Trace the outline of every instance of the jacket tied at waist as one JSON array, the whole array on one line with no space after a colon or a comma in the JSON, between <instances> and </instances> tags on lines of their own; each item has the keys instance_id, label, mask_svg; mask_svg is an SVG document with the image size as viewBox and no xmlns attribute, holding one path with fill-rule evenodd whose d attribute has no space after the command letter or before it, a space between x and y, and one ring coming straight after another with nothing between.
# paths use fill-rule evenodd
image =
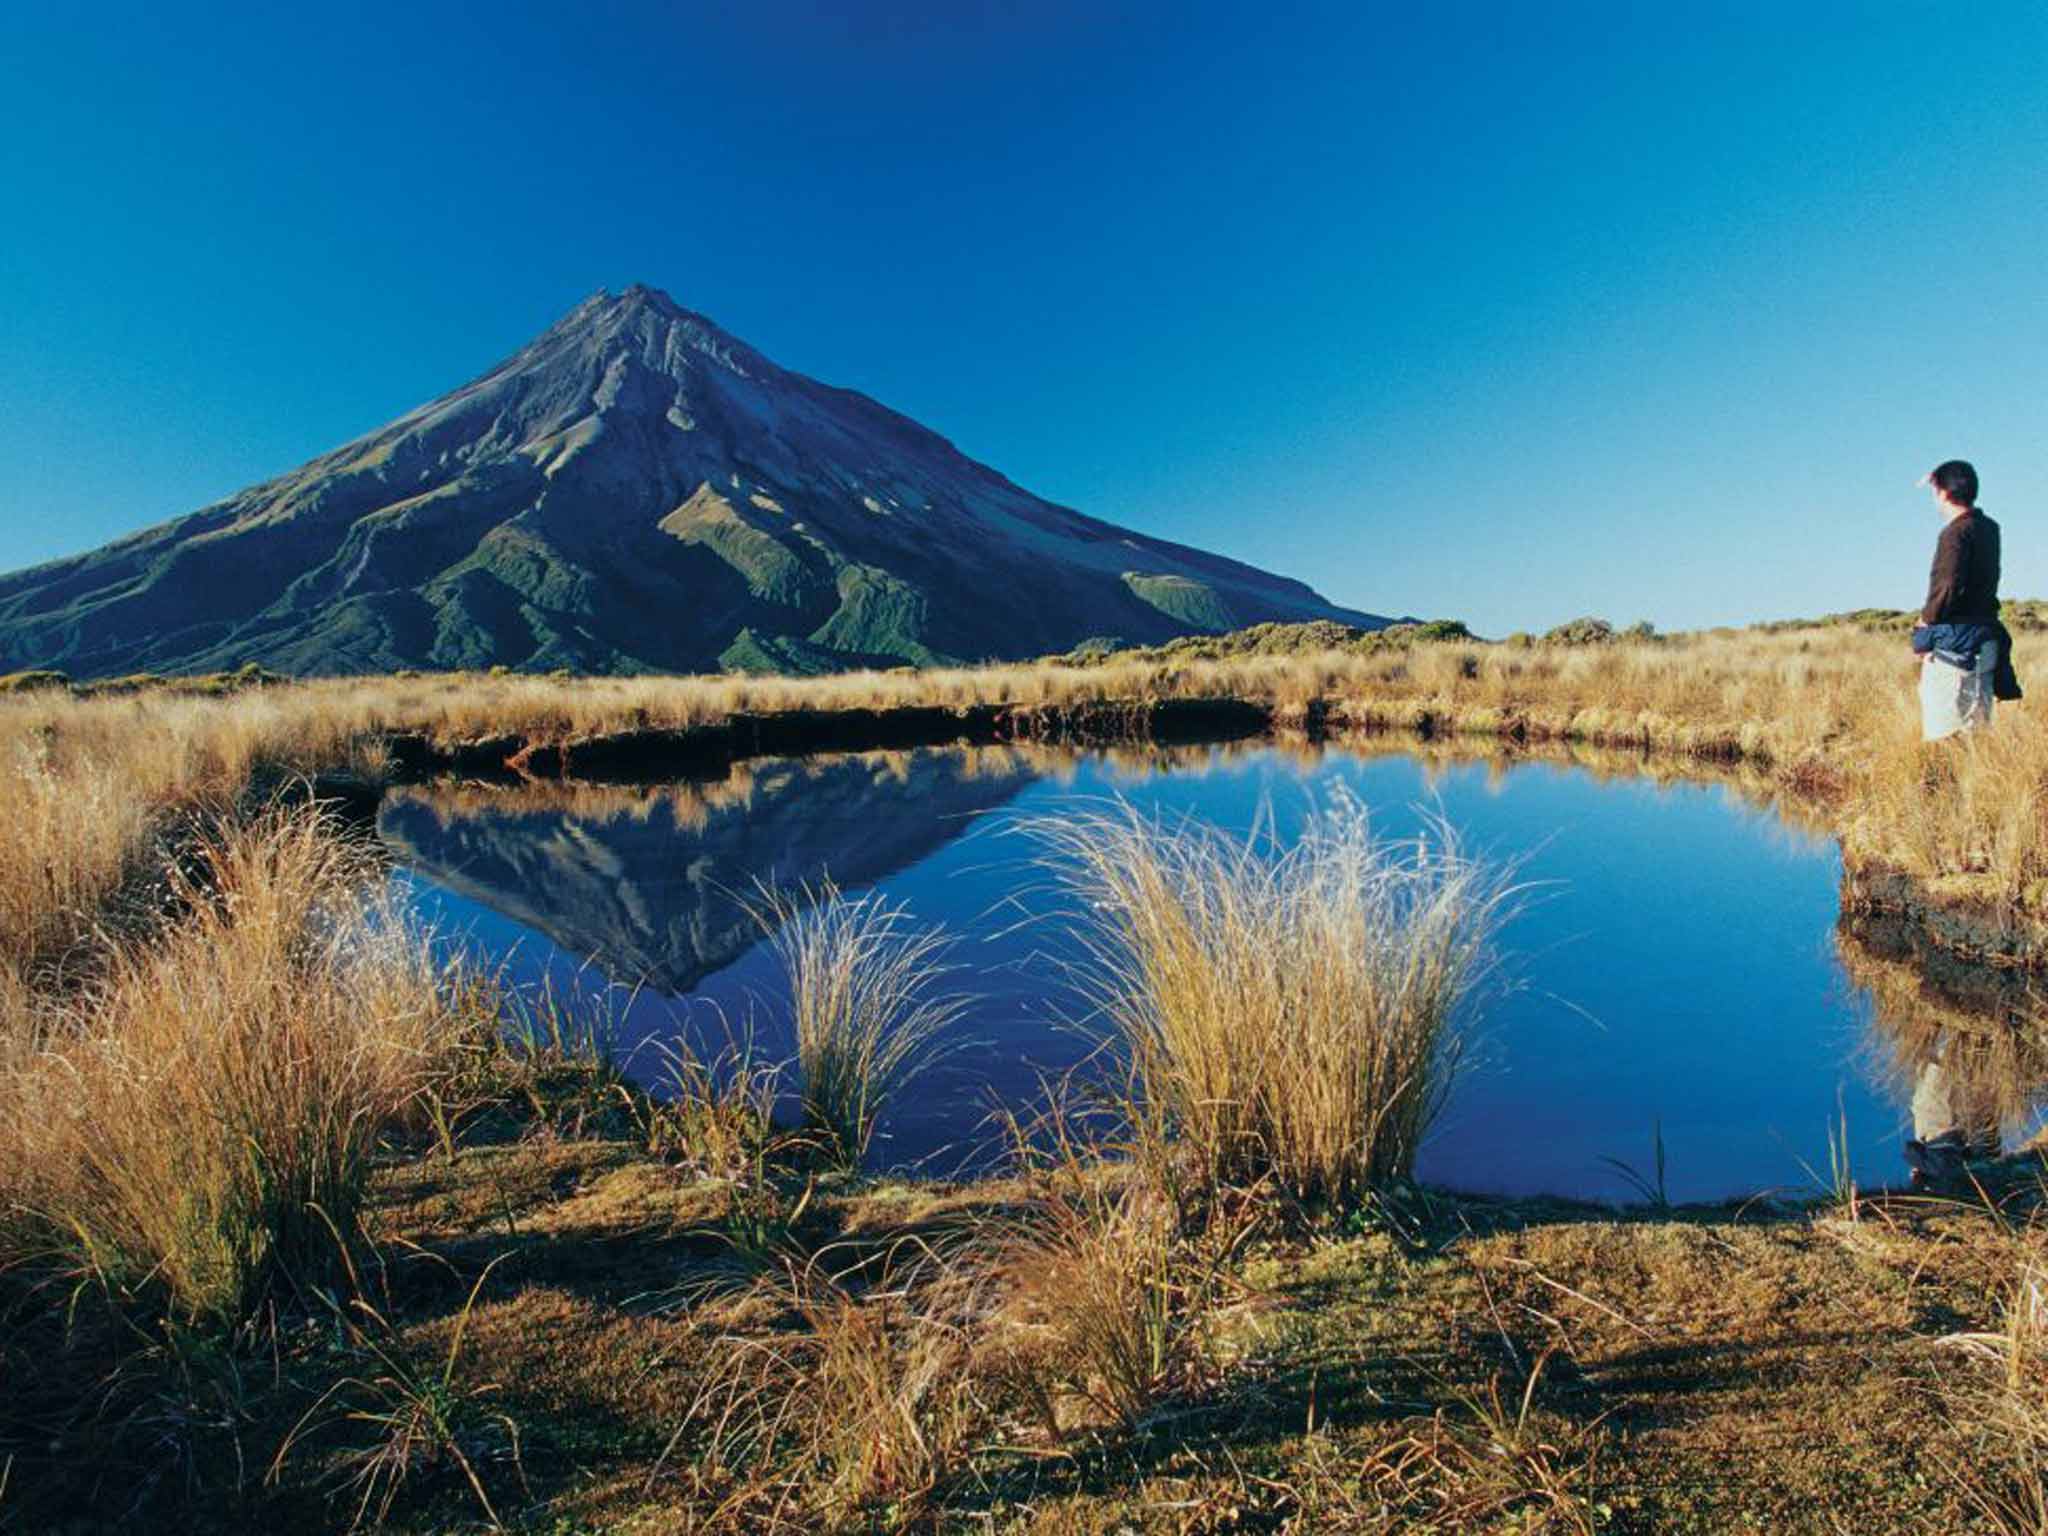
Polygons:
<instances>
[{"instance_id":1,"label":"jacket tied at waist","mask_svg":"<svg viewBox=\"0 0 2048 1536\"><path fill-rule=\"evenodd\" d=\"M2012 661L2012 637L2003 622L1993 620L1944 622L1917 626L1912 633L1912 649L1916 654L1929 655L1965 671L1974 671L1984 645L1995 643L1999 651L1993 678L1993 697L2000 701L2016 701L2024 697Z\"/></svg>"}]
</instances>

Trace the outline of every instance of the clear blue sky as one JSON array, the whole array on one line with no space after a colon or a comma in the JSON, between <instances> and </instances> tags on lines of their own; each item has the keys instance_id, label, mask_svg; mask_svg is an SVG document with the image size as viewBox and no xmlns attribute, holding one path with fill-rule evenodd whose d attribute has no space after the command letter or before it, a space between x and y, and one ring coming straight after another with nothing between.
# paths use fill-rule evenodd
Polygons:
<instances>
[{"instance_id":1,"label":"clear blue sky","mask_svg":"<svg viewBox=\"0 0 2048 1536\"><path fill-rule=\"evenodd\" d=\"M796 369L876 395L1053 500L1306 578L1334 599L1379 611L1458 615L1493 633L1592 612L1675 627L1918 600L1936 525L1914 478L1950 454L1978 461L1987 509L2007 522L2007 594L2048 594L2048 277L2048 7L2032 4L1590 3L1393 4L747 3L556 5L13 7L0 46L0 569L83 549L279 472L481 372L596 288L654 283Z\"/></svg>"}]
</instances>

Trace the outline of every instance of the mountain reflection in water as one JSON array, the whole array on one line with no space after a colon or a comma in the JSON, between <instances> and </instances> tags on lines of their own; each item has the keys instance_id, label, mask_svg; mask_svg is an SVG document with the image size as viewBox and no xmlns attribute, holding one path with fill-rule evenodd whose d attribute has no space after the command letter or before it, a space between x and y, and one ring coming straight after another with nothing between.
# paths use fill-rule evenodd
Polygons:
<instances>
[{"instance_id":1,"label":"mountain reflection in water","mask_svg":"<svg viewBox=\"0 0 2048 1536\"><path fill-rule=\"evenodd\" d=\"M990 1105L1028 1108L1044 1080L1084 1061L1093 1043L1073 1026L1084 1010L1059 962L1072 956L1026 839L976 835L986 824L1061 815L1117 794L1141 812L1292 839L1316 806L1338 791L1364 802L1383 837L1414 837L1440 812L1481 856L1513 860L1537 889L1503 938L1518 987L1488 999L1450 1105L1417 1167L1422 1179L1472 1191L1626 1200L1633 1189L1615 1161L1649 1174L1662 1146L1673 1201L1812 1188L1829 1164L1829 1133L1847 1118L1855 1175L1866 1185L1901 1182L1910 1106L1945 1095L1972 1124L1996 1118L2011 1142L2032 1125L2048 1078L2026 998L1984 996L1984 979L1954 967L1947 993L1928 990L1939 965L1838 909L1839 858L1831 841L1768 802L1768 785L1733 775L1708 783L1634 756L1472 757L1409 743L1149 749L1117 754L1014 748L927 750L752 762L721 784L609 789L556 784L513 789L424 787L393 792L378 823L425 914L466 932L486 958L508 960L515 981L595 972L635 992L618 1019L621 1051L688 1030L715 1049L718 1017L746 1022L769 1057L783 1056L781 983L749 905L759 883L874 888L961 936L955 985L975 998L961 1046L884 1114L879 1160L949 1166L987 1142Z\"/></svg>"},{"instance_id":2,"label":"mountain reflection in water","mask_svg":"<svg viewBox=\"0 0 2048 1536\"><path fill-rule=\"evenodd\" d=\"M427 879L538 932L561 949L592 960L611 982L680 994L737 958L763 936L748 904L758 898L757 882L786 888L829 878L846 888L873 884L964 832L976 815L1008 803L1035 775L1020 752L989 749L958 753L889 753L753 762L724 783L636 789L541 785L519 791L406 789L389 796L377 817L380 836L402 862Z\"/></svg>"}]
</instances>

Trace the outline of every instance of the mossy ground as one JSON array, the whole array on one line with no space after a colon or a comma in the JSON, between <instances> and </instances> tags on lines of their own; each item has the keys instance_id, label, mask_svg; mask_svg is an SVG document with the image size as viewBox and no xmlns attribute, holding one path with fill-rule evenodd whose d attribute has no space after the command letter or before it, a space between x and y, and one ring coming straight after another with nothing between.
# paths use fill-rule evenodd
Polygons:
<instances>
[{"instance_id":1,"label":"mossy ground","mask_svg":"<svg viewBox=\"0 0 2048 1536\"><path fill-rule=\"evenodd\" d=\"M2020 1250L2036 1242L2022 1216L2039 1170L2010 1168L2004 1195L1955 1201L1884 1194L1855 1202L1624 1212L1555 1202L1479 1200L1407 1188L1334 1225L1269 1221L1240 1253L1209 1321L1202 1377L1132 1429L1082 1426L1058 1445L996 1434L915 1509L868 1508L838 1528L1040 1532L1357 1531L1962 1531L1973 1526L1956 1470L1972 1455L1968 1427L1951 1422L1934 1389L1959 1364L1943 1337L1993 1327ZM47 1460L19 1458L0 1529L116 1529L146 1516L170 1530L341 1529L360 1497L345 1479L381 1427L349 1414L377 1409L383 1350L431 1378L454 1353L448 1395L493 1512L512 1529L551 1532L752 1529L711 1523L716 1497L670 1443L721 1356L800 1325L748 1281L776 1261L741 1239L736 1188L649 1155L629 1123L584 1092L579 1110L483 1114L457 1140L393 1153L379 1177L359 1287L386 1324L352 1332L316 1303L280 1325L268 1360L240 1366L233 1390L195 1391L189 1361L150 1392L122 1388L149 1412L82 1427ZM774 1239L787 1256L830 1250L843 1266L914 1240L937 1247L1013 1205L1015 1183L871 1182L816 1186ZM412 1532L486 1526L480 1497L453 1463L428 1457L398 1487L384 1526Z\"/></svg>"}]
</instances>

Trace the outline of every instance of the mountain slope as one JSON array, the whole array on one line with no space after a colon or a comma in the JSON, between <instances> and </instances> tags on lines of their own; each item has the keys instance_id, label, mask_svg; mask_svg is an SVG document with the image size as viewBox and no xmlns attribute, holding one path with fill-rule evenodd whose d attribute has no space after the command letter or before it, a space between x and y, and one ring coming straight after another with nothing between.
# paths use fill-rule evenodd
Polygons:
<instances>
[{"instance_id":1,"label":"mountain slope","mask_svg":"<svg viewBox=\"0 0 2048 1536\"><path fill-rule=\"evenodd\" d=\"M484 377L286 475L90 553L0 577L0 670L57 666L79 676L219 670L251 661L302 674L489 665L605 671L797 670L1041 655L1105 634L1141 643L1268 620L1335 619L1371 627L1385 621L1332 606L1303 584L1102 522L1036 498L918 424L861 395L791 373L659 292L639 286L593 297Z\"/></svg>"}]
</instances>

